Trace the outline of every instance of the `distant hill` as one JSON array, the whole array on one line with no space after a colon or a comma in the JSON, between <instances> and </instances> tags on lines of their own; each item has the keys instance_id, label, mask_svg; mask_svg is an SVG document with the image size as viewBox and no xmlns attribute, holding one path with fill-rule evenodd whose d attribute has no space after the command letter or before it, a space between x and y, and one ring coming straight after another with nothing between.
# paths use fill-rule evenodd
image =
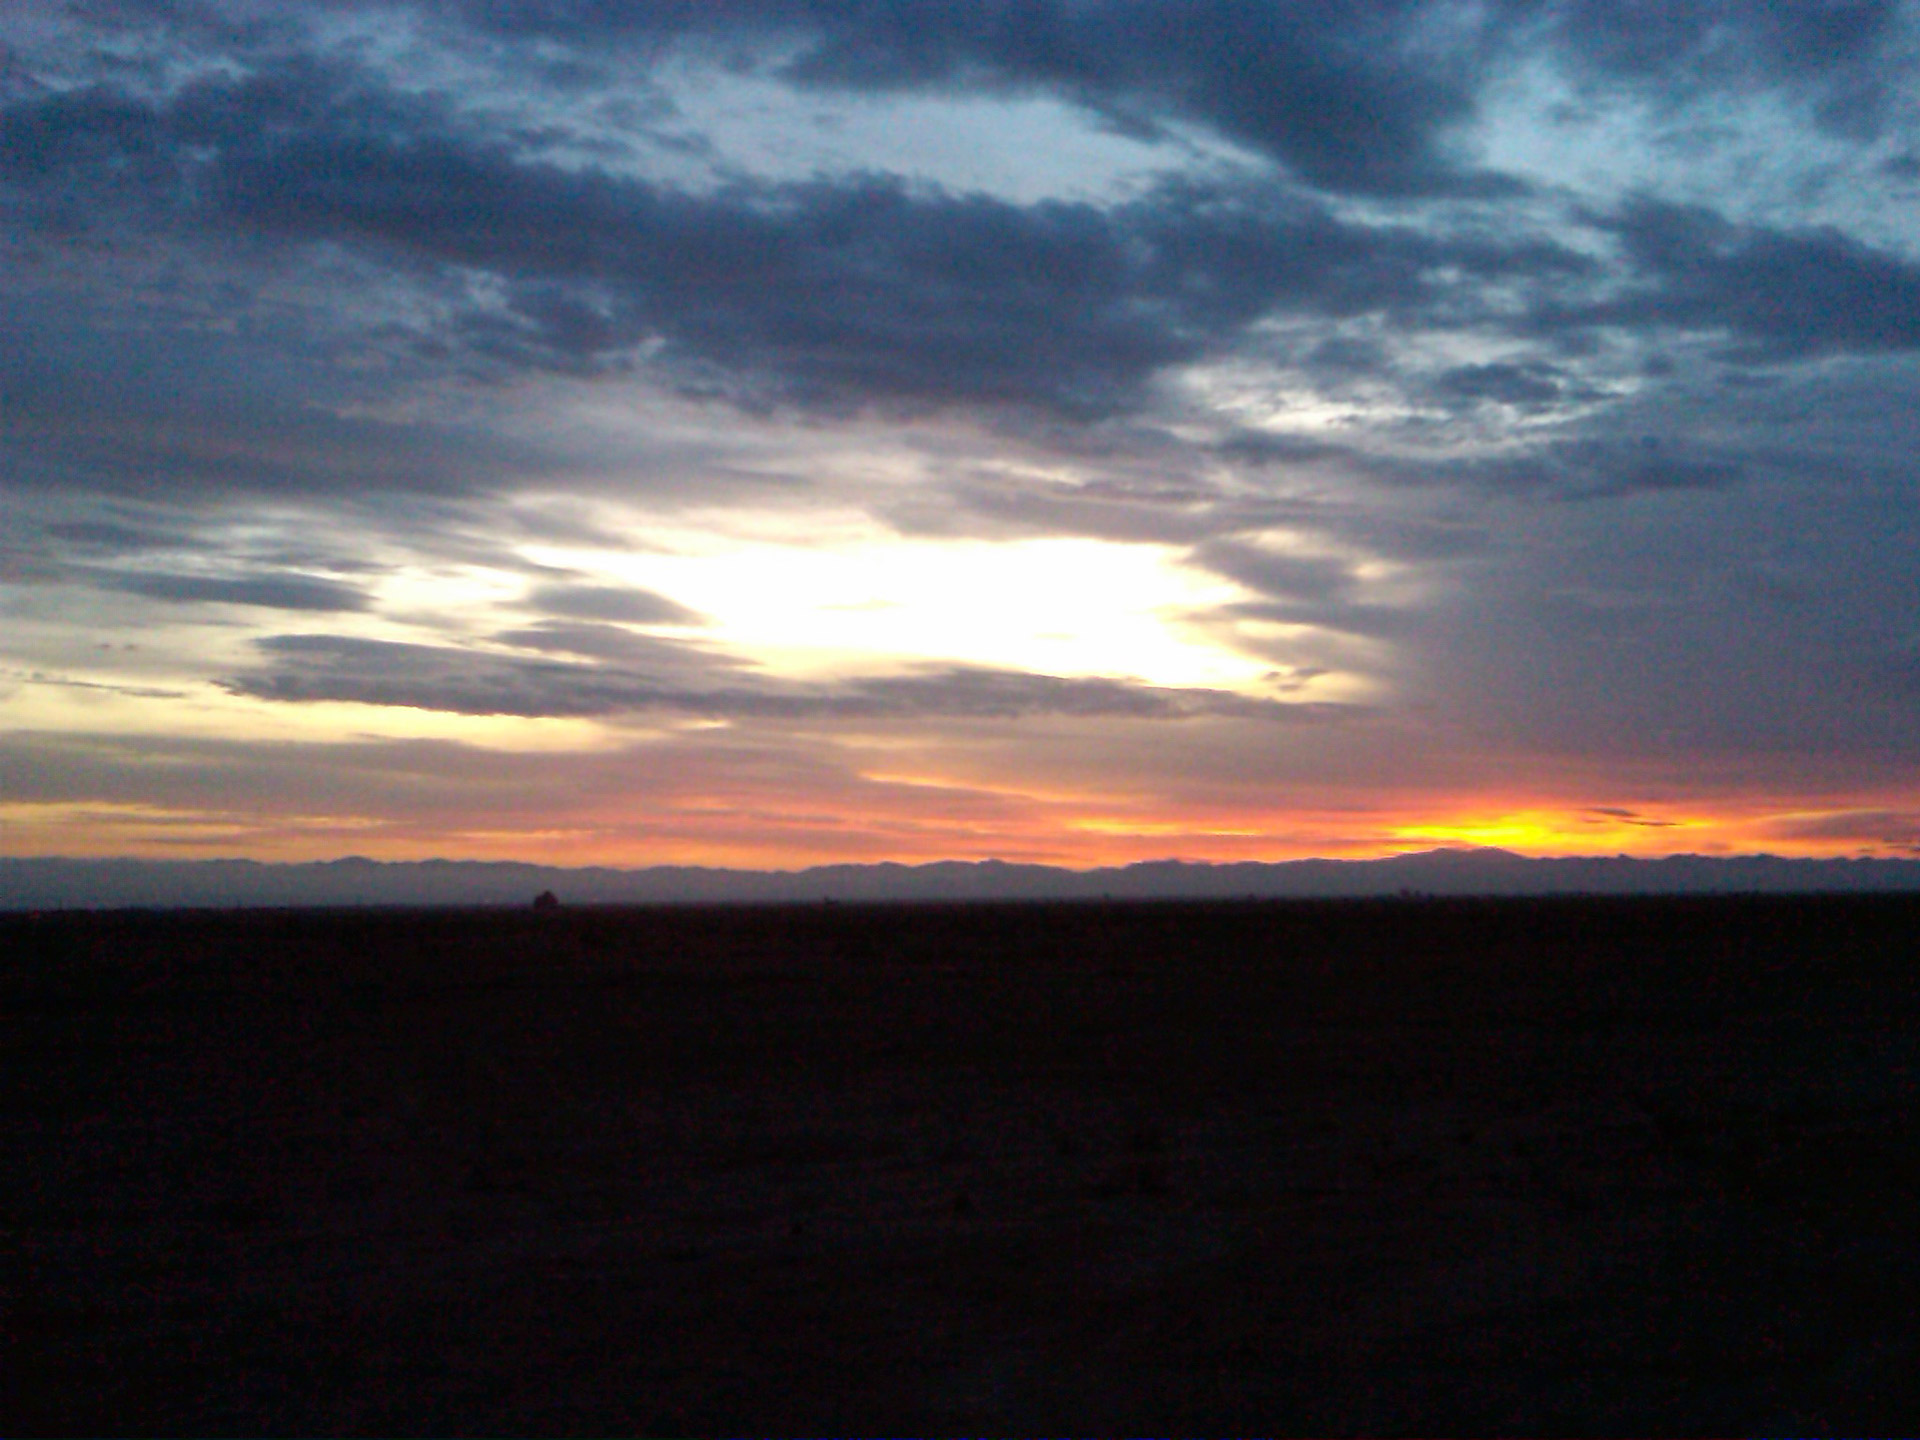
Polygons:
<instances>
[{"instance_id":1,"label":"distant hill","mask_svg":"<svg viewBox=\"0 0 1920 1440\"><path fill-rule=\"evenodd\" d=\"M379 862L356 857L319 863L271 864L244 860L0 859L0 909L155 907L527 905L544 890L568 904L1051 899L1178 899L1341 896L1867 892L1920 890L1920 860L1673 856L1649 861L1624 857L1528 858L1498 849L1442 849L1378 860L1209 863L1158 861L1087 871L993 861L821 866L797 871L757 871L667 866L634 869L549 867L522 863L461 861Z\"/></svg>"}]
</instances>

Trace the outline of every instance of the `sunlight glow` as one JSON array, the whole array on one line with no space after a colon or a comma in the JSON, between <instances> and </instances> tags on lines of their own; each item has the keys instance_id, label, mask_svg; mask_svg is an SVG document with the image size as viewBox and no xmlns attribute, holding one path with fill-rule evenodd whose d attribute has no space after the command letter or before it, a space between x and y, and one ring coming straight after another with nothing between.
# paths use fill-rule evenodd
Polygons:
<instances>
[{"instance_id":1,"label":"sunlight glow","mask_svg":"<svg viewBox=\"0 0 1920 1440\"><path fill-rule=\"evenodd\" d=\"M1218 644L1185 618L1245 597L1237 585L1182 567L1175 547L1058 538L956 542L870 537L821 547L748 543L703 553L594 555L538 549L531 558L606 573L659 592L711 618L700 637L733 648L772 672L806 678L929 662L1001 667L1056 675L1129 677L1157 685L1255 689L1271 665Z\"/></svg>"},{"instance_id":2,"label":"sunlight glow","mask_svg":"<svg viewBox=\"0 0 1920 1440\"><path fill-rule=\"evenodd\" d=\"M27 680L0 700L0 729L10 733L83 734L107 740L165 733L181 741L230 741L325 745L373 740L448 740L492 751L521 753L594 751L692 727L676 720L624 726L617 734L591 718L476 715L346 701L318 701L290 705L238 694L204 682L189 682L175 695L119 691L63 682Z\"/></svg>"}]
</instances>

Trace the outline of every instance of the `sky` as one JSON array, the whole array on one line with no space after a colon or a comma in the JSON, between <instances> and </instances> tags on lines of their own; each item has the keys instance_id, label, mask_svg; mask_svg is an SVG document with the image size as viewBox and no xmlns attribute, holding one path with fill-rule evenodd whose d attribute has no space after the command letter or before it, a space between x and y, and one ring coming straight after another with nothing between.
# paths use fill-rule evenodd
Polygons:
<instances>
[{"instance_id":1,"label":"sky","mask_svg":"<svg viewBox=\"0 0 1920 1440\"><path fill-rule=\"evenodd\" d=\"M708 0L205 0L10 0L0 30L0 855L514 860L751 866L995 858L1066 865L1376 855L1470 843L1544 854L1920 855L1920 6L1876 0Z\"/></svg>"}]
</instances>

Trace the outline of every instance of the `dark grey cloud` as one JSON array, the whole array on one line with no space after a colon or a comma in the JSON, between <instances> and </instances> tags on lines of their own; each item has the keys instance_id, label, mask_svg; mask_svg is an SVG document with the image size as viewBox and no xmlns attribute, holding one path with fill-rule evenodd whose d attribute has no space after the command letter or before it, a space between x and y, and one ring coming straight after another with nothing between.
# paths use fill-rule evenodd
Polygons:
<instances>
[{"instance_id":1,"label":"dark grey cloud","mask_svg":"<svg viewBox=\"0 0 1920 1440\"><path fill-rule=\"evenodd\" d=\"M37 671L27 672L13 672L8 676L35 684L96 691L138 698L160 698L169 699L182 698L186 692L176 689L84 680Z\"/></svg>"},{"instance_id":2,"label":"dark grey cloud","mask_svg":"<svg viewBox=\"0 0 1920 1440\"><path fill-rule=\"evenodd\" d=\"M343 247L436 299L394 319L383 342L426 364L491 375L538 369L588 375L645 364L684 389L756 406L1036 406L1085 419L1137 407L1149 380L1169 367L1235 351L1263 320L1385 320L1392 330L1482 330L1575 351L1601 329L1651 337L1679 329L1723 332L1749 360L1920 348L1920 266L1837 232L1736 225L1708 211L1646 199L1582 218L1618 244L1615 268L1534 228L1485 224L1449 231L1342 216L1285 183L1168 181L1122 204L1016 203L865 174L798 182L734 181L698 192L547 159L515 129L488 125L431 92L399 93L372 72L294 54L240 76L203 77L161 97L103 84L23 97L0 108L0 167L30 224L83 230L119 213L163 234ZM678 40L725 33L780 50L791 77L856 86L1094 84L1126 49L1115 35L1162 37L1119 90L1174 113L1242 82L1283 108L1299 101L1284 82L1294 51L1335 67L1396 55L1409 34L1430 45L1446 28L1425 5L1216 6L1208 25L1161 4L1126 3L1080 7L850 6L638 7L632 16L592 7L505 7L496 23L587 36L604 27ZM1603 397L1560 365L1526 357L1399 377L1380 342L1315 333L1297 359L1310 375L1383 377L1456 407L1489 401L1533 411ZM36 425L59 430L67 378L14 376L4 403L24 416L30 473L102 462L33 448ZM243 448L191 448L148 468L267 483ZM1717 22L1756 55L1816 20L1773 23L1734 5ZM413 435L385 434L412 486L461 484ZM1605 24L1579 8L1506 7L1538 33L1595 35ZM1424 146L1445 128L1438 120L1384 164L1440 175ZM1328 129L1376 158L1393 151L1342 121ZM275 428L292 436L328 427L314 414L279 414ZM1866 15L1857 27L1860 53L1877 52L1886 23ZM461 276L495 281L488 300L463 292ZM1306 132L1269 116L1302 155Z\"/></svg>"},{"instance_id":3,"label":"dark grey cloud","mask_svg":"<svg viewBox=\"0 0 1920 1440\"><path fill-rule=\"evenodd\" d=\"M228 71L173 87L155 83L155 77L113 66L87 83L35 90L0 109L0 180L10 183L7 198L16 214L55 234L95 228L108 204L127 210L147 224L165 223L198 204L197 187L217 171L219 157L234 150L283 143L290 137L310 133L384 134L428 123L434 108L346 67L283 49L258 56L242 50L231 57L247 61L239 77ZM205 60L208 54L168 54L164 38L147 37L156 62Z\"/></svg>"},{"instance_id":4,"label":"dark grey cloud","mask_svg":"<svg viewBox=\"0 0 1920 1440\"><path fill-rule=\"evenodd\" d=\"M444 142L397 143L310 137L230 166L222 200L234 218L278 233L368 246L424 263L485 269L509 281L504 310L468 316L448 341L508 363L578 368L613 360L645 339L665 344L661 358L690 387L811 404L1037 404L1079 415L1106 414L1137 400L1141 385L1158 370L1225 350L1248 325L1275 312L1333 316L1429 311L1463 298L1442 272L1490 279L1584 272L1590 262L1555 245L1478 239L1443 241L1408 227L1354 225L1283 191L1167 183L1144 198L1109 208L1058 201L1022 206L979 195L958 196L877 176L795 184L745 185L702 196L520 161L501 151Z\"/></svg>"},{"instance_id":5,"label":"dark grey cloud","mask_svg":"<svg viewBox=\"0 0 1920 1440\"><path fill-rule=\"evenodd\" d=\"M1774 822L1769 830L1783 838L1856 840L1920 852L1920 813L1871 809L1864 809L1807 818Z\"/></svg>"},{"instance_id":6,"label":"dark grey cloud","mask_svg":"<svg viewBox=\"0 0 1920 1440\"><path fill-rule=\"evenodd\" d=\"M366 610L372 602L367 593L353 586L320 577L294 574L208 575L92 571L86 576L97 586L162 601L186 603L216 603L298 611L343 612Z\"/></svg>"},{"instance_id":7,"label":"dark grey cloud","mask_svg":"<svg viewBox=\"0 0 1920 1440\"><path fill-rule=\"evenodd\" d=\"M1226 576L1263 595L1279 599L1321 601L1337 597L1352 588L1354 580L1349 563L1329 556L1291 554L1226 540L1218 540L1199 546L1192 553L1192 563Z\"/></svg>"},{"instance_id":8,"label":"dark grey cloud","mask_svg":"<svg viewBox=\"0 0 1920 1440\"><path fill-rule=\"evenodd\" d=\"M1613 0L1504 0L1469 8L1426 0L1326 0L1309 6L1257 0L927 0L904 6L880 0L786 0L630 5L606 0L451 0L444 10L506 34L572 43L581 49L625 41L649 48L696 47L735 65L760 64L792 82L848 91L932 90L1046 94L1074 103L1134 133L1155 134L1169 122L1194 123L1270 157L1310 183L1330 190L1384 196L1499 193L1501 180L1462 164L1448 140L1474 112L1481 84L1517 56L1545 51L1594 86L1630 86L1672 106L1732 88L1781 91L1809 102L1816 119L1838 134L1874 133L1901 84L1899 0L1713 0L1681 6Z\"/></svg>"},{"instance_id":9,"label":"dark grey cloud","mask_svg":"<svg viewBox=\"0 0 1920 1440\"><path fill-rule=\"evenodd\" d=\"M1446 132L1471 112L1473 44L1433 45L1433 28L1418 29L1434 7L1402 0L1332 0L1306 7L1226 0L1200 5L1153 0L928 0L907 6L856 0L838 4L791 0L719 5L563 3L479 0L454 8L498 30L590 44L612 38L701 45L739 59L758 53L789 81L826 88L867 92L919 89L1046 93L1077 103L1136 133L1156 133L1167 121L1195 122L1273 157L1313 183L1329 189L1374 194L1484 193L1498 181L1463 168L1446 152Z\"/></svg>"},{"instance_id":10,"label":"dark grey cloud","mask_svg":"<svg viewBox=\"0 0 1920 1440\"><path fill-rule=\"evenodd\" d=\"M637 632L617 624L571 621L546 621L539 624L498 632L493 638L500 643L548 654L559 654L635 668L655 677L672 672L710 680L714 675L744 668L721 652L684 641Z\"/></svg>"},{"instance_id":11,"label":"dark grey cloud","mask_svg":"<svg viewBox=\"0 0 1920 1440\"><path fill-rule=\"evenodd\" d=\"M1203 688L1156 687L1120 679L1067 677L975 667L931 667L901 675L852 679L830 684L732 680L721 672L706 686L689 686L684 676L663 676L605 666L541 660L462 649L327 635L282 635L256 641L268 660L266 667L222 682L233 692L282 702L345 701L475 714L551 717L605 716L659 710L714 718L782 720L1012 719L1043 716L1177 721L1207 716L1261 719L1329 719L1352 713L1349 707L1275 702Z\"/></svg>"},{"instance_id":12,"label":"dark grey cloud","mask_svg":"<svg viewBox=\"0 0 1920 1440\"><path fill-rule=\"evenodd\" d=\"M1607 820L1616 820L1631 825L1644 828L1675 828L1677 822L1654 819L1633 810L1620 807L1590 806L1581 813L1594 818L1596 822Z\"/></svg>"},{"instance_id":13,"label":"dark grey cloud","mask_svg":"<svg viewBox=\"0 0 1920 1440\"><path fill-rule=\"evenodd\" d=\"M190 542L188 532L178 528L131 524L107 520L77 520L51 523L45 527L47 534L75 549L106 555L133 554L147 551L177 549Z\"/></svg>"},{"instance_id":14,"label":"dark grey cloud","mask_svg":"<svg viewBox=\"0 0 1920 1440\"><path fill-rule=\"evenodd\" d=\"M1511 32L1521 44L1549 43L1565 63L1597 86L1631 85L1671 106L1733 90L1780 92L1808 103L1814 120L1837 135L1877 135L1906 80L1901 52L1903 8L1899 0L1701 0L1687 5L1666 5L1649 0L1524 0L1501 7L1511 19L1532 20Z\"/></svg>"},{"instance_id":15,"label":"dark grey cloud","mask_svg":"<svg viewBox=\"0 0 1920 1440\"><path fill-rule=\"evenodd\" d=\"M1329 487L1293 494L1251 490L1230 480L1176 479L1183 467L1223 452L1217 442L1154 455L1162 481L1095 480L1073 485L977 471L959 475L888 505L883 513L898 531L914 535L1072 535L1113 541L1196 547L1194 564L1240 578L1209 563L1209 556L1272 582L1290 564L1297 584L1339 584L1344 561L1280 555L1247 542L1245 536L1274 531L1342 553L1430 567L1454 565L1485 553L1492 539L1487 523L1462 500L1538 487L1538 476L1519 484L1510 474L1458 466L1391 464L1362 454L1309 442L1312 454L1340 462ZM1375 610L1343 598L1338 604L1338 627L1375 635L1405 628L1406 613ZM1333 624L1335 606L1317 602L1315 615L1234 607L1233 613L1298 623ZM1363 493L1374 479L1384 479L1395 504L1385 509ZM1253 462L1263 475L1272 467L1263 456Z\"/></svg>"},{"instance_id":16,"label":"dark grey cloud","mask_svg":"<svg viewBox=\"0 0 1920 1440\"><path fill-rule=\"evenodd\" d=\"M1725 332L1748 359L1774 361L1841 352L1865 354L1920 349L1920 265L1831 229L1784 230L1736 224L1705 208L1642 199L1597 222L1616 236L1633 270L1646 281L1620 298L1595 307L1585 319L1635 328L1691 328Z\"/></svg>"},{"instance_id":17,"label":"dark grey cloud","mask_svg":"<svg viewBox=\"0 0 1920 1440\"><path fill-rule=\"evenodd\" d=\"M30 350L0 351L0 452L7 456L6 484L185 503L218 492L290 497L392 492L452 497L490 488L507 475L541 475L565 468L560 458L502 435L479 436L470 426L400 422L319 407L300 394L301 374L287 376L289 394L247 393L227 378L169 375L199 351L199 335L175 333L172 346L147 335L118 343L92 363L79 353L54 364L37 363ZM230 375L243 376L258 356L235 351ZM97 550L103 538L67 537Z\"/></svg>"},{"instance_id":18,"label":"dark grey cloud","mask_svg":"<svg viewBox=\"0 0 1920 1440\"><path fill-rule=\"evenodd\" d=\"M1187 556L1188 563L1234 580L1262 598L1225 605L1219 612L1223 618L1266 621L1371 638L1398 638L1417 627L1418 617L1408 610L1362 599L1351 562L1332 556L1280 552L1230 538L1216 538L1194 547Z\"/></svg>"},{"instance_id":19,"label":"dark grey cloud","mask_svg":"<svg viewBox=\"0 0 1920 1440\"><path fill-rule=\"evenodd\" d=\"M582 620L687 626L705 624L705 617L665 597L643 589L603 586L551 584L535 587L526 600L530 607L545 614Z\"/></svg>"},{"instance_id":20,"label":"dark grey cloud","mask_svg":"<svg viewBox=\"0 0 1920 1440\"><path fill-rule=\"evenodd\" d=\"M1256 466L1275 465L1296 465L1343 457L1352 453L1348 447L1319 437L1260 431L1236 430L1214 444L1217 453L1233 461Z\"/></svg>"},{"instance_id":21,"label":"dark grey cloud","mask_svg":"<svg viewBox=\"0 0 1920 1440\"><path fill-rule=\"evenodd\" d=\"M1563 374L1552 365L1496 363L1454 367L1443 372L1433 382L1434 391L1447 399L1470 402L1489 401L1524 409L1537 409L1551 406L1561 399L1564 389Z\"/></svg>"},{"instance_id":22,"label":"dark grey cloud","mask_svg":"<svg viewBox=\"0 0 1920 1440\"><path fill-rule=\"evenodd\" d=\"M145 187L144 223L166 216L204 231L343 245L420 282L482 271L500 281L501 300L416 329L416 349L445 361L586 373L627 364L642 343L658 348L655 363L695 390L812 404L1036 404L1083 416L1129 405L1157 370L1228 349L1250 324L1275 313L1333 317L1392 315L1465 323L1478 314L1473 287L1579 277L1593 268L1587 257L1538 237L1482 234L1441 238L1414 227L1350 222L1284 186L1169 181L1126 204L1014 203L867 175L793 183L738 182L701 194L542 161L419 98L386 101L361 78L311 66L279 80L198 81L167 101L137 101L100 91L35 99L0 110L0 145L25 189L109 212L120 189Z\"/></svg>"},{"instance_id":23,"label":"dark grey cloud","mask_svg":"<svg viewBox=\"0 0 1920 1440\"><path fill-rule=\"evenodd\" d=\"M1359 713L1352 707L1329 704L1287 704L1204 688L1156 687L1118 679L1062 677L994 669L953 667L914 675L853 682L848 699L834 702L835 707L850 706L854 714L1000 719L1043 715L1150 720L1176 720L1212 716L1275 720L1337 719Z\"/></svg>"},{"instance_id":24,"label":"dark grey cloud","mask_svg":"<svg viewBox=\"0 0 1920 1440\"><path fill-rule=\"evenodd\" d=\"M1124 542L1181 543L1248 528L1274 507L1236 502L1205 487L1164 486L1157 488L1037 483L1029 478L971 473L890 504L884 515L901 533L921 535L1038 534L1076 535Z\"/></svg>"},{"instance_id":25,"label":"dark grey cloud","mask_svg":"<svg viewBox=\"0 0 1920 1440\"><path fill-rule=\"evenodd\" d=\"M1749 474L1750 458L1741 449L1710 446L1683 438L1671 439L1662 433L1612 437L1547 440L1510 455L1466 460L1416 460L1373 456L1361 462L1367 474L1386 483L1420 487L1455 486L1496 494L1531 496L1554 501L1593 501L1659 492L1724 490L1740 484Z\"/></svg>"},{"instance_id":26,"label":"dark grey cloud","mask_svg":"<svg viewBox=\"0 0 1920 1440\"><path fill-rule=\"evenodd\" d=\"M598 716L672 704L676 691L644 676L588 665L493 654L448 647L319 634L269 636L256 642L269 659L269 667L225 682L234 693L281 701L341 700L470 714L563 717Z\"/></svg>"}]
</instances>

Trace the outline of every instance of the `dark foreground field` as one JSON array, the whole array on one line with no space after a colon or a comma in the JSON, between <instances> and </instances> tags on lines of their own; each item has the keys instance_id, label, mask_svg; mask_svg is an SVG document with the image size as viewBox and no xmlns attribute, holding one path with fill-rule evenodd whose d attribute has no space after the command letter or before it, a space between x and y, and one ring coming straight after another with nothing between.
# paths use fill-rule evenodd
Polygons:
<instances>
[{"instance_id":1,"label":"dark foreground field","mask_svg":"<svg viewBox=\"0 0 1920 1440\"><path fill-rule=\"evenodd\" d=\"M1107 1432L1714 1432L1911 1429L1920 1418L1919 900L1749 900L620 910L616 912L0 916L0 1258L6 1326L0 1433Z\"/></svg>"}]
</instances>

